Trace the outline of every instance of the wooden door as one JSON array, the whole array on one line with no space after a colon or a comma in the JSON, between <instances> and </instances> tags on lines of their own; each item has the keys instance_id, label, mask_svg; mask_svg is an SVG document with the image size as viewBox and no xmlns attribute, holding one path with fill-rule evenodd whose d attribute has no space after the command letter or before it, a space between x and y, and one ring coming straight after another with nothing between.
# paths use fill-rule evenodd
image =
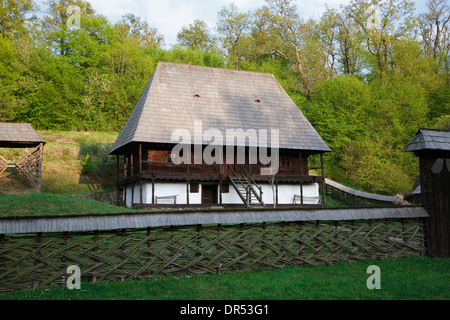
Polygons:
<instances>
[{"instance_id":1,"label":"wooden door","mask_svg":"<svg viewBox=\"0 0 450 320\"><path fill-rule=\"evenodd\" d=\"M218 194L218 185L214 185L204 184L202 186L202 204L217 204Z\"/></svg>"}]
</instances>

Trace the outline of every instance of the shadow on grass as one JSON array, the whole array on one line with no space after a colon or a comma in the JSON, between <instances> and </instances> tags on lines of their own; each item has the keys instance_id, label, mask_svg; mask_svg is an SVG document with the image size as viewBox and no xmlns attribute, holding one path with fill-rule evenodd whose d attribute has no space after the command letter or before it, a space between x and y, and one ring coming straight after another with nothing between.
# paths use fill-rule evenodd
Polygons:
<instances>
[{"instance_id":1,"label":"shadow on grass","mask_svg":"<svg viewBox=\"0 0 450 320\"><path fill-rule=\"evenodd\" d=\"M113 191L115 187L116 174L117 170L116 158L113 156L107 155L113 144L111 143L80 143L80 147L78 156L81 166L81 172L79 182L79 184L87 185L91 192Z\"/></svg>"}]
</instances>

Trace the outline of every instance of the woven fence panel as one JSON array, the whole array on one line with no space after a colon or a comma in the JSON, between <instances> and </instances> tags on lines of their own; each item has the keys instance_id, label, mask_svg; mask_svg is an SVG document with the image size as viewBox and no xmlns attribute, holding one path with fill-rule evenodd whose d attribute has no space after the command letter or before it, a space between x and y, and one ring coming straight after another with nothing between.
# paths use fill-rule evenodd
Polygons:
<instances>
[{"instance_id":1,"label":"woven fence panel","mask_svg":"<svg viewBox=\"0 0 450 320\"><path fill-rule=\"evenodd\" d=\"M82 279L95 282L150 278L164 276L168 274L185 275L204 273L242 272L255 270L312 265L330 265L340 261L391 259L409 256L422 256L424 251L423 227L419 219L402 219L400 220L363 220L336 222L304 222L195 226L119 230L105 232L59 233L24 235L8 235L0 237L0 291L6 291L39 287L54 284L65 284L68 276L66 267L76 264L81 270Z\"/></svg>"}]
</instances>

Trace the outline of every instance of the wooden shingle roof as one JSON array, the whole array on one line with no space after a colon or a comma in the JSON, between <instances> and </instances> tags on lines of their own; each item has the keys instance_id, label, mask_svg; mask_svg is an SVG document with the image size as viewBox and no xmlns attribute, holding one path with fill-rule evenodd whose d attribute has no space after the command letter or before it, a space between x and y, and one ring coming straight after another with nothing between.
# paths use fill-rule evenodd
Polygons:
<instances>
[{"instance_id":1,"label":"wooden shingle roof","mask_svg":"<svg viewBox=\"0 0 450 320\"><path fill-rule=\"evenodd\" d=\"M411 139L402 151L405 152L418 152L428 150L450 152L450 131L443 131L428 129L421 129L417 132L416 136Z\"/></svg>"},{"instance_id":2,"label":"wooden shingle roof","mask_svg":"<svg viewBox=\"0 0 450 320\"><path fill-rule=\"evenodd\" d=\"M271 130L279 129L279 148L305 150L313 152L328 152L330 149L281 86L272 74L205 67L164 62L160 62L113 146L109 154L121 154L121 148L133 142L175 143L171 140L173 131L177 129L188 130L193 138L194 134L194 124L201 122L203 132L209 129L219 129L225 135L226 129L241 130L255 129L257 133L261 129L267 129L269 142ZM192 143L210 144L210 141L192 141Z\"/></svg>"},{"instance_id":3,"label":"wooden shingle roof","mask_svg":"<svg viewBox=\"0 0 450 320\"><path fill-rule=\"evenodd\" d=\"M45 144L45 142L33 128L30 123L0 123L0 147L7 147L16 148L35 147L41 143Z\"/></svg>"}]
</instances>

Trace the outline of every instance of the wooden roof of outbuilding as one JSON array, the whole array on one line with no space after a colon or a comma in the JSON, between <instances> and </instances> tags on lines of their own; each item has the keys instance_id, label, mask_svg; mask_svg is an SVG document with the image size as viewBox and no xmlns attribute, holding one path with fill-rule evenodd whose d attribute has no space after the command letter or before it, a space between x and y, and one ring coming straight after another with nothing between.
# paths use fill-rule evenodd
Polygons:
<instances>
[{"instance_id":1,"label":"wooden roof of outbuilding","mask_svg":"<svg viewBox=\"0 0 450 320\"><path fill-rule=\"evenodd\" d=\"M0 147L16 148L35 147L41 143L45 144L45 142L33 128L30 123L0 123Z\"/></svg>"},{"instance_id":2,"label":"wooden roof of outbuilding","mask_svg":"<svg viewBox=\"0 0 450 320\"><path fill-rule=\"evenodd\" d=\"M272 129L279 129L279 148L305 150L316 152L327 152L331 150L281 86L272 74L205 67L173 63L160 62L109 153L119 154L122 147L134 142L172 143L172 133L177 129L188 130L193 138L195 121L202 123L202 133L209 129L217 129L225 135L226 129L258 130L267 129L269 142ZM194 144L208 144L212 141L190 141Z\"/></svg>"},{"instance_id":3,"label":"wooden roof of outbuilding","mask_svg":"<svg viewBox=\"0 0 450 320\"><path fill-rule=\"evenodd\" d=\"M450 152L450 131L444 131L429 129L419 129L415 137L412 138L404 148L402 151L405 152L416 152L428 150Z\"/></svg>"}]
</instances>

